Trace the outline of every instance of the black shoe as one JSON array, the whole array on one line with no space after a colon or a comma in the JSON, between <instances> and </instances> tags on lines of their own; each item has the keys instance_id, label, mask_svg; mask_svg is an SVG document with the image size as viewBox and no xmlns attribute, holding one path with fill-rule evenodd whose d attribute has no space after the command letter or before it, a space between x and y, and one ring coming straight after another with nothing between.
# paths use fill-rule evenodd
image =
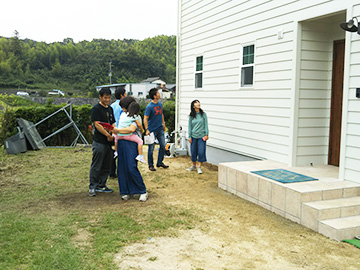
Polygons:
<instances>
[{"instance_id":1,"label":"black shoe","mask_svg":"<svg viewBox=\"0 0 360 270\"><path fill-rule=\"evenodd\" d=\"M161 163L163 164L157 165L157 167L161 167L165 169L169 168L169 166L164 164L165 163Z\"/></svg>"},{"instance_id":2,"label":"black shoe","mask_svg":"<svg viewBox=\"0 0 360 270\"><path fill-rule=\"evenodd\" d=\"M117 178L117 175L115 174L113 175L109 175L110 178Z\"/></svg>"},{"instance_id":3,"label":"black shoe","mask_svg":"<svg viewBox=\"0 0 360 270\"><path fill-rule=\"evenodd\" d=\"M96 194L95 189L90 189L89 191L89 195L90 197L95 196L96 196Z\"/></svg>"},{"instance_id":4,"label":"black shoe","mask_svg":"<svg viewBox=\"0 0 360 270\"><path fill-rule=\"evenodd\" d=\"M157 170L153 167L155 166L150 166L149 169L151 171L155 171Z\"/></svg>"}]
</instances>

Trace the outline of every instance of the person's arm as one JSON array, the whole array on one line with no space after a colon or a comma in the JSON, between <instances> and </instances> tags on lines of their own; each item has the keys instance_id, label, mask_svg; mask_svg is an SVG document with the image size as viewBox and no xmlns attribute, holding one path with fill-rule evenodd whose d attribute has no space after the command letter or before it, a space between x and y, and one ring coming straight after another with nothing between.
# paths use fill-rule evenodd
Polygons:
<instances>
[{"instance_id":1,"label":"person's arm","mask_svg":"<svg viewBox=\"0 0 360 270\"><path fill-rule=\"evenodd\" d=\"M95 121L93 122L95 127L99 132L105 136L106 136L106 137L108 141L112 141L113 139L113 138L102 125L100 125L98 121Z\"/></svg>"},{"instance_id":2,"label":"person's arm","mask_svg":"<svg viewBox=\"0 0 360 270\"><path fill-rule=\"evenodd\" d=\"M148 120L149 116L144 115L144 126L146 135L150 135L150 133L148 129Z\"/></svg>"},{"instance_id":3,"label":"person's arm","mask_svg":"<svg viewBox=\"0 0 360 270\"><path fill-rule=\"evenodd\" d=\"M193 117L189 116L188 123L188 134L189 138L188 140L191 144L192 142L192 118Z\"/></svg>"},{"instance_id":4,"label":"person's arm","mask_svg":"<svg viewBox=\"0 0 360 270\"><path fill-rule=\"evenodd\" d=\"M135 132L135 131L137 128L137 126L132 124L128 127L122 128L120 128L114 127L113 132L122 134L126 134Z\"/></svg>"},{"instance_id":5,"label":"person's arm","mask_svg":"<svg viewBox=\"0 0 360 270\"><path fill-rule=\"evenodd\" d=\"M209 135L208 125L208 121L206 113L203 114L204 120L204 122L206 134L204 137L204 139L206 142L209 138L208 134Z\"/></svg>"},{"instance_id":6,"label":"person's arm","mask_svg":"<svg viewBox=\"0 0 360 270\"><path fill-rule=\"evenodd\" d=\"M162 120L163 130L166 131L166 126L164 118L164 114L162 114Z\"/></svg>"},{"instance_id":7,"label":"person's arm","mask_svg":"<svg viewBox=\"0 0 360 270\"><path fill-rule=\"evenodd\" d=\"M144 131L143 127L139 119L138 118L135 122L140 129L142 134Z\"/></svg>"}]
</instances>

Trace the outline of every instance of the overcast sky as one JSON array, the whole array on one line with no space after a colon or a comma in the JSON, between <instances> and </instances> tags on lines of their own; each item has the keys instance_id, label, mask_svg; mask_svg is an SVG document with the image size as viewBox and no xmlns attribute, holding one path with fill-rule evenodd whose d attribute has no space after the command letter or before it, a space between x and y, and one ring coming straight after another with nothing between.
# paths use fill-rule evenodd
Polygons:
<instances>
[{"instance_id":1,"label":"overcast sky","mask_svg":"<svg viewBox=\"0 0 360 270\"><path fill-rule=\"evenodd\" d=\"M16 29L18 31L21 39L29 38L38 41L44 41L48 43L59 41L63 41L64 38L72 38L76 42L84 40L90 41L95 38L112 39L136 39L141 40L159 35L176 35L177 15L177 0L60 0L0 0L1 13L0 16L0 36L9 37L13 36Z\"/></svg>"}]
</instances>

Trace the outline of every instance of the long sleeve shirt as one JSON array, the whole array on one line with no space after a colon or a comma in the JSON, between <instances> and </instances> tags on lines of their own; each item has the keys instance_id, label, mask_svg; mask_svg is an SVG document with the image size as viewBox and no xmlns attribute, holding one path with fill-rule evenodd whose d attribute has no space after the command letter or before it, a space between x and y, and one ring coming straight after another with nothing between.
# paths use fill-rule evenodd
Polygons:
<instances>
[{"instance_id":1,"label":"long sleeve shirt","mask_svg":"<svg viewBox=\"0 0 360 270\"><path fill-rule=\"evenodd\" d=\"M189 117L188 128L189 138L196 138L196 139L204 137L205 135L209 135L208 124L207 116L205 112L204 112L202 116L201 115L200 113L196 113L196 117L194 118L190 116Z\"/></svg>"}]
</instances>

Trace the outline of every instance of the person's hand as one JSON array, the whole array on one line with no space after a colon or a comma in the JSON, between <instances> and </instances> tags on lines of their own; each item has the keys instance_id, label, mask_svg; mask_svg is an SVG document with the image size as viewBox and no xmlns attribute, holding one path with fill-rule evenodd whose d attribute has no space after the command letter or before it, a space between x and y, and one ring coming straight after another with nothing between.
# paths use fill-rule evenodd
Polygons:
<instances>
[{"instance_id":1,"label":"person's hand","mask_svg":"<svg viewBox=\"0 0 360 270\"><path fill-rule=\"evenodd\" d=\"M163 130L166 131L166 127L167 126L163 125Z\"/></svg>"},{"instance_id":2,"label":"person's hand","mask_svg":"<svg viewBox=\"0 0 360 270\"><path fill-rule=\"evenodd\" d=\"M148 135L150 135L150 132L147 128L145 134Z\"/></svg>"},{"instance_id":3,"label":"person's hand","mask_svg":"<svg viewBox=\"0 0 360 270\"><path fill-rule=\"evenodd\" d=\"M107 136L107 140L110 142L114 140L114 137L112 136Z\"/></svg>"},{"instance_id":4,"label":"person's hand","mask_svg":"<svg viewBox=\"0 0 360 270\"><path fill-rule=\"evenodd\" d=\"M188 140L191 145L192 142L192 138L188 138L190 139Z\"/></svg>"},{"instance_id":5,"label":"person's hand","mask_svg":"<svg viewBox=\"0 0 360 270\"><path fill-rule=\"evenodd\" d=\"M207 141L209 139L208 135L205 135L203 138L204 141Z\"/></svg>"}]
</instances>

